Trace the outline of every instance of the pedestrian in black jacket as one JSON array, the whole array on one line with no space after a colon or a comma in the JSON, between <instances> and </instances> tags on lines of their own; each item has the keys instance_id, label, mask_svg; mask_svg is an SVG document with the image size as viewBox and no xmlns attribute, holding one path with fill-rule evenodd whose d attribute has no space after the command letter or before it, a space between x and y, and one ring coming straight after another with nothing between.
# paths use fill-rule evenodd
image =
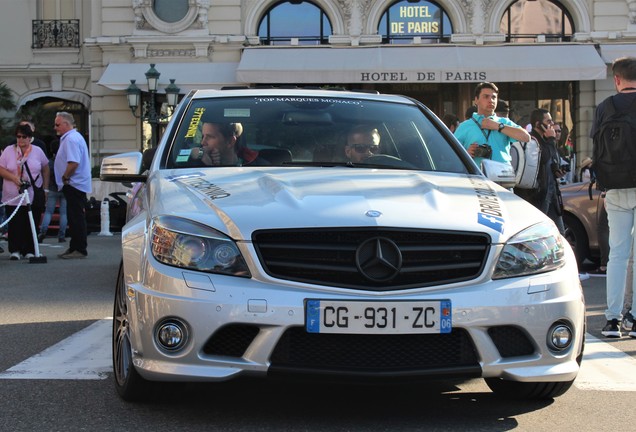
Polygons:
<instances>
[{"instance_id":1,"label":"pedestrian in black jacket","mask_svg":"<svg viewBox=\"0 0 636 432\"><path fill-rule=\"evenodd\" d=\"M538 208L554 221L560 232L564 235L565 231L562 215L563 206L559 186L559 179L567 173L561 165L561 161L556 144L556 134L550 112L544 109L536 109L531 113L530 120L532 128L531 137L539 143L541 150L540 168L538 174L538 187L534 189L515 189L515 193L528 201Z\"/></svg>"}]
</instances>

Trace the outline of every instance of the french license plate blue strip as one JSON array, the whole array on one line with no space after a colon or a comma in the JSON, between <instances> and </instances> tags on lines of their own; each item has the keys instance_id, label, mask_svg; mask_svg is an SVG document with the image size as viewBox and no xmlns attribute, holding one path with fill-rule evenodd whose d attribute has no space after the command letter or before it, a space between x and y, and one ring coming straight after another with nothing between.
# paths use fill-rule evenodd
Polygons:
<instances>
[{"instance_id":1,"label":"french license plate blue strip","mask_svg":"<svg viewBox=\"0 0 636 432\"><path fill-rule=\"evenodd\" d=\"M446 300L440 302L441 307L440 322L440 333L451 333L452 329L452 311L451 302Z\"/></svg>"},{"instance_id":2,"label":"french license plate blue strip","mask_svg":"<svg viewBox=\"0 0 636 432\"><path fill-rule=\"evenodd\" d=\"M309 333L320 333L320 300L307 300L307 323L306 328Z\"/></svg>"}]
</instances>

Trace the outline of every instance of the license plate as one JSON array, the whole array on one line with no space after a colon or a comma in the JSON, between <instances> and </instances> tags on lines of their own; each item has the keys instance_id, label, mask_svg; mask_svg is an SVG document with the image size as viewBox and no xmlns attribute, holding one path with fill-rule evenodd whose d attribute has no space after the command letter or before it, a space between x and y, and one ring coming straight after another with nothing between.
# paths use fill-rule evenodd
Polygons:
<instances>
[{"instance_id":1,"label":"license plate","mask_svg":"<svg viewBox=\"0 0 636 432\"><path fill-rule=\"evenodd\" d=\"M362 301L339 301L311 299L306 301L306 330L310 333L376 334L428 334L451 333L452 327L451 300L419 301Z\"/></svg>"}]
</instances>

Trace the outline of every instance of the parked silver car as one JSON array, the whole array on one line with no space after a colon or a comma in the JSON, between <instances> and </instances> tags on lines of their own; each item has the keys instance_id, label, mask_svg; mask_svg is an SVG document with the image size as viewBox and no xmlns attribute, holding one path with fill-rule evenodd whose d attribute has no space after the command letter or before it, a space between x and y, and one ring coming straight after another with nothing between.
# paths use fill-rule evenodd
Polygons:
<instances>
[{"instance_id":1,"label":"parked silver car","mask_svg":"<svg viewBox=\"0 0 636 432\"><path fill-rule=\"evenodd\" d=\"M574 253L552 222L532 206L484 176L457 140L432 112L415 100L399 96L321 90L250 90L194 91L180 103L148 167L139 152L108 157L102 162L101 180L140 182L129 205L128 221L122 231L122 262L114 295L113 362L117 391L126 400L147 397L156 381L223 381L242 376L272 376L375 380L484 378L491 389L505 397L553 398L566 392L576 377L582 356L584 336L584 305ZM354 140L354 125L371 131L364 142ZM504 179L500 174L489 167L489 177Z\"/></svg>"}]
</instances>

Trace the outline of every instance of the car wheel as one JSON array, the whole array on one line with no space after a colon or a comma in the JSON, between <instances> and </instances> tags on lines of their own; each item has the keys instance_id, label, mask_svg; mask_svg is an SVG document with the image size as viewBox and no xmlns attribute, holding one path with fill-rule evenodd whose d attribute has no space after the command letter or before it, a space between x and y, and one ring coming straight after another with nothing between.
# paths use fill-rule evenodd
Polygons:
<instances>
[{"instance_id":1,"label":"car wheel","mask_svg":"<svg viewBox=\"0 0 636 432\"><path fill-rule=\"evenodd\" d=\"M126 286L123 275L123 262L120 266L117 280L113 316L112 350L113 366L116 390L123 399L129 401L137 401L152 395L150 382L142 378L136 370L132 361L132 349L130 339L130 325L126 295Z\"/></svg>"},{"instance_id":2,"label":"car wheel","mask_svg":"<svg viewBox=\"0 0 636 432\"><path fill-rule=\"evenodd\" d=\"M498 378L486 378L485 381L489 388L499 397L507 399L535 399L551 399L562 395L569 390L574 381L558 382L521 382L506 380Z\"/></svg>"},{"instance_id":3,"label":"car wheel","mask_svg":"<svg viewBox=\"0 0 636 432\"><path fill-rule=\"evenodd\" d=\"M585 259L589 257L589 243L587 235L583 226L576 218L568 214L564 214L563 219L565 227L565 237L571 246L575 254L578 264L581 265Z\"/></svg>"}]
</instances>

